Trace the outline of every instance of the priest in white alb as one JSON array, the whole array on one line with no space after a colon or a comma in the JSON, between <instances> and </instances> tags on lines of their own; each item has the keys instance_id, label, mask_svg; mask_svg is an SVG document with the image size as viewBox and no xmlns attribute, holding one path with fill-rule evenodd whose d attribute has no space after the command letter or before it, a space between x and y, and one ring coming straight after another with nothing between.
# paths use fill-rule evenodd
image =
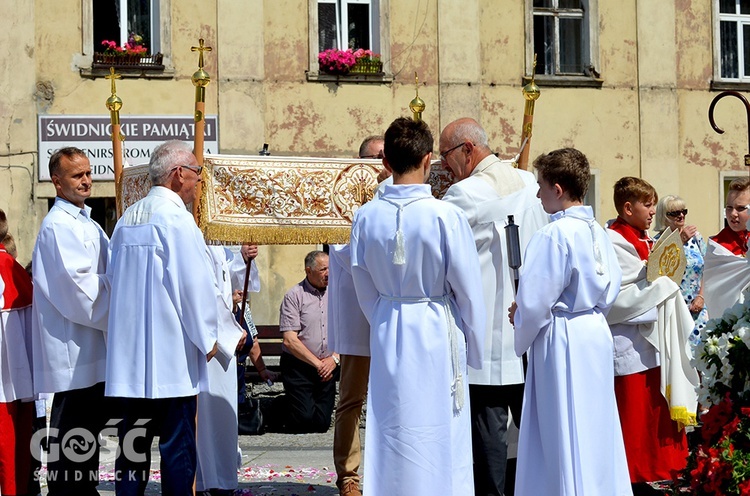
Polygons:
<instances>
[{"instance_id":1,"label":"priest in white alb","mask_svg":"<svg viewBox=\"0 0 750 496\"><path fill-rule=\"evenodd\" d=\"M207 362L217 354L224 357L223 366L227 367L236 343L221 351L217 344L219 317L215 275L203 237L186 205L195 200L195 188L201 177L201 169L188 144L170 140L152 151L149 168L152 187L147 196L129 207L118 222L112 237L110 263L107 274L112 286L109 320L106 395L116 397L122 420L117 426L121 446L130 445L115 462L117 495L143 495L149 477L151 442L158 435L161 460L161 486L164 494L192 496L196 467L196 395L207 388ZM132 429L142 429L142 435L133 437Z\"/></svg>"},{"instance_id":2,"label":"priest in white alb","mask_svg":"<svg viewBox=\"0 0 750 496\"><path fill-rule=\"evenodd\" d=\"M443 200L460 208L465 214L472 229L481 267L481 286L487 314L481 369L471 369L468 376L471 394L472 440L474 459L475 493L484 496L500 496L504 493L508 442L507 430L511 410L518 421L523 392L524 373L522 360L515 355L513 345L513 330L505 311L513 300L513 281L506 256L507 252L505 231L508 215L513 215L519 228L520 248L524 249L533 234L550 221L536 196L537 187L534 175L530 172L514 168L511 162L501 160L492 153L485 130L474 119L462 118L448 124L441 133L439 145L441 163L457 181L444 195Z\"/></svg>"},{"instance_id":3,"label":"priest in white alb","mask_svg":"<svg viewBox=\"0 0 750 496\"><path fill-rule=\"evenodd\" d=\"M463 496L474 494L467 376L467 365L480 366L484 339L485 313L480 284L479 261L470 227L463 213L456 206L433 199L429 185L423 184L429 175L434 138L424 122L398 118L385 132L384 165L393 171L394 184L386 187L380 199L366 204L357 211L352 228L351 243L352 275L359 304L370 325L370 376L364 464L364 495L444 495Z\"/></svg>"}]
</instances>

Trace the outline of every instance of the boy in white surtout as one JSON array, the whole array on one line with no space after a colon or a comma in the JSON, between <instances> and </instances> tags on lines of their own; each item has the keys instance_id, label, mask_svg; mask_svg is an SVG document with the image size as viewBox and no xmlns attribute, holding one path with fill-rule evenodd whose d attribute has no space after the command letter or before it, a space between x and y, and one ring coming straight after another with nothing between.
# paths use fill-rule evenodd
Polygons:
<instances>
[{"instance_id":1,"label":"boy in white surtout","mask_svg":"<svg viewBox=\"0 0 750 496\"><path fill-rule=\"evenodd\" d=\"M604 495L619 496L632 494L614 391L613 340L604 316L617 298L622 274L613 247L604 229L596 223L591 207L582 205L590 177L588 160L580 151L567 147L539 157L533 162L539 177L539 197L552 222L535 233L526 249L516 300L508 312L515 327L515 351L519 356L529 349L529 359L520 430L516 492L519 496L534 495Z\"/></svg>"},{"instance_id":2,"label":"boy in white surtout","mask_svg":"<svg viewBox=\"0 0 750 496\"><path fill-rule=\"evenodd\" d=\"M429 185L423 184L429 174L433 138L426 123L399 118L385 132L384 165L393 172L394 184L385 187L383 195L361 207L355 215L351 238L352 275L359 304L370 325L370 379L365 450L365 495L462 495L473 494L471 431L468 399L467 364L476 367L481 363L485 318L478 257L471 229L462 211L453 205L433 199Z\"/></svg>"}]
</instances>

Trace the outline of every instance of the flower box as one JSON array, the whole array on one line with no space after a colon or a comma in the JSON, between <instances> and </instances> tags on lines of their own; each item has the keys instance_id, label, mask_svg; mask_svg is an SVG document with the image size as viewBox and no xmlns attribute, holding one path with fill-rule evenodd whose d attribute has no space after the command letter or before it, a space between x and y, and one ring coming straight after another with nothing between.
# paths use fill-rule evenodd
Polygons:
<instances>
[{"instance_id":1,"label":"flower box","mask_svg":"<svg viewBox=\"0 0 750 496\"><path fill-rule=\"evenodd\" d=\"M161 70L164 70L164 65L162 64L163 54L159 53L152 55L103 53L95 52L93 56L93 61L92 68L106 68L113 67L117 69Z\"/></svg>"},{"instance_id":2,"label":"flower box","mask_svg":"<svg viewBox=\"0 0 750 496\"><path fill-rule=\"evenodd\" d=\"M349 73L356 74L379 74L383 72L382 69L383 66L382 61L361 58L357 60L357 61L351 69Z\"/></svg>"}]
</instances>

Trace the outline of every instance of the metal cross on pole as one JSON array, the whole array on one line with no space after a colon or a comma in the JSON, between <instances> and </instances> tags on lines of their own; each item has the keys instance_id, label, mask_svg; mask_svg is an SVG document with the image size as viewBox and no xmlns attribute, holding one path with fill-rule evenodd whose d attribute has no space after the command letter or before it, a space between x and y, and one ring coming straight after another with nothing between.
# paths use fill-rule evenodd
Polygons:
<instances>
[{"instance_id":1,"label":"metal cross on pole","mask_svg":"<svg viewBox=\"0 0 750 496\"><path fill-rule=\"evenodd\" d=\"M744 155L744 165L750 168L750 102L740 93L736 91L724 91L716 96L712 101L709 107L708 113L709 121L713 129L719 134L723 134L725 132L716 125L714 118L714 109L718 101L726 96L733 96L741 100L745 107L747 116L748 128L748 153Z\"/></svg>"}]
</instances>

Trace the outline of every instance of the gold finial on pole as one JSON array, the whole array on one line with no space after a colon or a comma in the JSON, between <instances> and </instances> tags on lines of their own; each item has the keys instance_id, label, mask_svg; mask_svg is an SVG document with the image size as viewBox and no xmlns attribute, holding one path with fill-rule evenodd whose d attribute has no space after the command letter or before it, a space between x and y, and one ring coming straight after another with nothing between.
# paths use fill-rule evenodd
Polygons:
<instances>
[{"instance_id":1,"label":"gold finial on pole","mask_svg":"<svg viewBox=\"0 0 750 496\"><path fill-rule=\"evenodd\" d=\"M426 107L425 102L420 98L418 93L419 83L417 72L415 70L415 89L416 95L414 99L410 102L409 107L413 114L413 121L422 121L422 114Z\"/></svg>"},{"instance_id":2,"label":"gold finial on pole","mask_svg":"<svg viewBox=\"0 0 750 496\"><path fill-rule=\"evenodd\" d=\"M190 47L192 52L199 52L198 69L192 76L192 82L196 88L194 122L195 122L194 143L194 152L199 166L203 166L204 162L203 152L204 146L205 117L204 113L205 109L205 89L210 82L210 76L204 69L204 52L208 52L213 51L211 47L204 46L204 38L199 38L199 46ZM198 182L196 186L196 197L192 207L194 217L197 224L199 221L200 200L202 195L202 183Z\"/></svg>"},{"instance_id":3,"label":"gold finial on pole","mask_svg":"<svg viewBox=\"0 0 750 496\"><path fill-rule=\"evenodd\" d=\"M530 143L532 135L532 131L535 102L539 98L541 93L540 89L536 84L534 79L537 62L537 55L535 54L532 68L531 81L523 87L522 91L525 99L524 115L522 131L522 140L521 149L519 153L518 166L520 168L526 170L528 166L529 155L530 151Z\"/></svg>"},{"instance_id":4,"label":"gold finial on pole","mask_svg":"<svg viewBox=\"0 0 750 496\"><path fill-rule=\"evenodd\" d=\"M121 79L121 75L116 73L114 67L110 67L110 74L104 77L111 81L111 95L106 101L106 107L110 112L110 117L112 129L113 164L115 180L116 208L118 218L122 213L121 195L122 191L121 181L123 165L122 142L124 138L121 133L120 119L119 112L122 107L123 103L121 99L116 93L116 79Z\"/></svg>"}]
</instances>

